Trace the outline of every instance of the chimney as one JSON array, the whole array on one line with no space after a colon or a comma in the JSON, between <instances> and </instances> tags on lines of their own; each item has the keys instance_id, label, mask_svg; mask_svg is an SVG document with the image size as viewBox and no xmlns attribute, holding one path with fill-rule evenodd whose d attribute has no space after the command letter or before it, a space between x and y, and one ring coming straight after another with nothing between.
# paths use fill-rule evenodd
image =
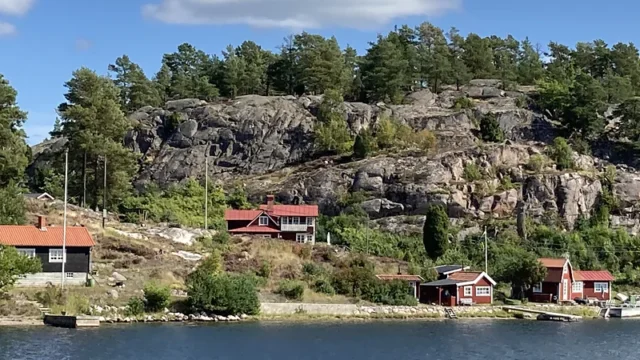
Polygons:
<instances>
[{"instance_id":1,"label":"chimney","mask_svg":"<svg viewBox=\"0 0 640 360\"><path fill-rule=\"evenodd\" d=\"M266 197L267 211L271 211L273 209L274 201L275 198L274 195L267 195Z\"/></svg>"},{"instance_id":2,"label":"chimney","mask_svg":"<svg viewBox=\"0 0 640 360\"><path fill-rule=\"evenodd\" d=\"M38 217L38 228L41 230L46 230L47 225L46 221L46 217L41 215L39 216Z\"/></svg>"}]
</instances>

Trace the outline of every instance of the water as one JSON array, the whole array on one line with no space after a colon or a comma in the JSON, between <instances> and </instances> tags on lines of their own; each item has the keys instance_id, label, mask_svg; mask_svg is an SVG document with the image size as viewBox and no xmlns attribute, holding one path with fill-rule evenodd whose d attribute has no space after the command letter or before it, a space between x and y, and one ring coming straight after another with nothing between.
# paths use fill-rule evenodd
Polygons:
<instances>
[{"instance_id":1,"label":"water","mask_svg":"<svg viewBox=\"0 0 640 360\"><path fill-rule=\"evenodd\" d=\"M597 359L640 360L640 321L631 320L589 321L565 323L526 321L460 321L443 322L389 322L301 324L254 323L198 325L171 324L155 325L105 326L98 329L71 330L46 327L16 328L0 328L0 359L82 359L101 360L134 359L138 360L183 359L251 359L298 360L303 359L360 360L391 359L395 360L506 359Z\"/></svg>"}]
</instances>

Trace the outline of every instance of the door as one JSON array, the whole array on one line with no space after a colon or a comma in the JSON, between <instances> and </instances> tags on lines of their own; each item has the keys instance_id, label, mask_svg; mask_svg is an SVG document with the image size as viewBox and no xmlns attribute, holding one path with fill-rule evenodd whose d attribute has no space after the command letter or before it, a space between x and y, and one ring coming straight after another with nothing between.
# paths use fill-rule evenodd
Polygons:
<instances>
[{"instance_id":1,"label":"door","mask_svg":"<svg viewBox=\"0 0 640 360\"><path fill-rule=\"evenodd\" d=\"M563 279L563 281L562 300L564 301L568 300L568 281L567 279Z\"/></svg>"}]
</instances>

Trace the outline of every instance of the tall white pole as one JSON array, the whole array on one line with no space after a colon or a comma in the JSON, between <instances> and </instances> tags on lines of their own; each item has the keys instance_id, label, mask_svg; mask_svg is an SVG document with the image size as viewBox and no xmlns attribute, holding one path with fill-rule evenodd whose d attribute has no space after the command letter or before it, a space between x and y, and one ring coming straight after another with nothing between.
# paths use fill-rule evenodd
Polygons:
<instances>
[{"instance_id":1,"label":"tall white pole","mask_svg":"<svg viewBox=\"0 0 640 360\"><path fill-rule=\"evenodd\" d=\"M205 216L204 223L205 231L208 230L208 150L209 152L208 146L205 155Z\"/></svg>"},{"instance_id":2,"label":"tall white pole","mask_svg":"<svg viewBox=\"0 0 640 360\"><path fill-rule=\"evenodd\" d=\"M486 227L485 225L484 232L484 238L485 262L485 273L488 274L488 251L487 238L487 234Z\"/></svg>"},{"instance_id":3,"label":"tall white pole","mask_svg":"<svg viewBox=\"0 0 640 360\"><path fill-rule=\"evenodd\" d=\"M68 148L65 151L65 164L64 187L64 201L63 224L63 236L62 251L63 255L61 279L61 289L64 289L65 277L66 250L67 220L67 214L68 180Z\"/></svg>"}]
</instances>

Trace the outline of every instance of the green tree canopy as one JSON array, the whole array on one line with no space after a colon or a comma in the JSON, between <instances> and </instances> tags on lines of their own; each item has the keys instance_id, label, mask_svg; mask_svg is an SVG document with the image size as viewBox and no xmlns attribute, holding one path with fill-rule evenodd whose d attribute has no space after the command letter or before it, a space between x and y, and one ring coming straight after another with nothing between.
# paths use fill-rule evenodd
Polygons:
<instances>
[{"instance_id":1,"label":"green tree canopy","mask_svg":"<svg viewBox=\"0 0 640 360\"><path fill-rule=\"evenodd\" d=\"M430 205L427 209L423 232L423 241L427 256L433 260L435 260L444 255L449 246L449 219L446 211L444 207L440 205Z\"/></svg>"},{"instance_id":2,"label":"green tree canopy","mask_svg":"<svg viewBox=\"0 0 640 360\"><path fill-rule=\"evenodd\" d=\"M31 274L41 271L41 264L38 258L30 258L20 254L18 252L15 248L2 245L0 245L0 294L8 290L15 282L20 275Z\"/></svg>"}]
</instances>

